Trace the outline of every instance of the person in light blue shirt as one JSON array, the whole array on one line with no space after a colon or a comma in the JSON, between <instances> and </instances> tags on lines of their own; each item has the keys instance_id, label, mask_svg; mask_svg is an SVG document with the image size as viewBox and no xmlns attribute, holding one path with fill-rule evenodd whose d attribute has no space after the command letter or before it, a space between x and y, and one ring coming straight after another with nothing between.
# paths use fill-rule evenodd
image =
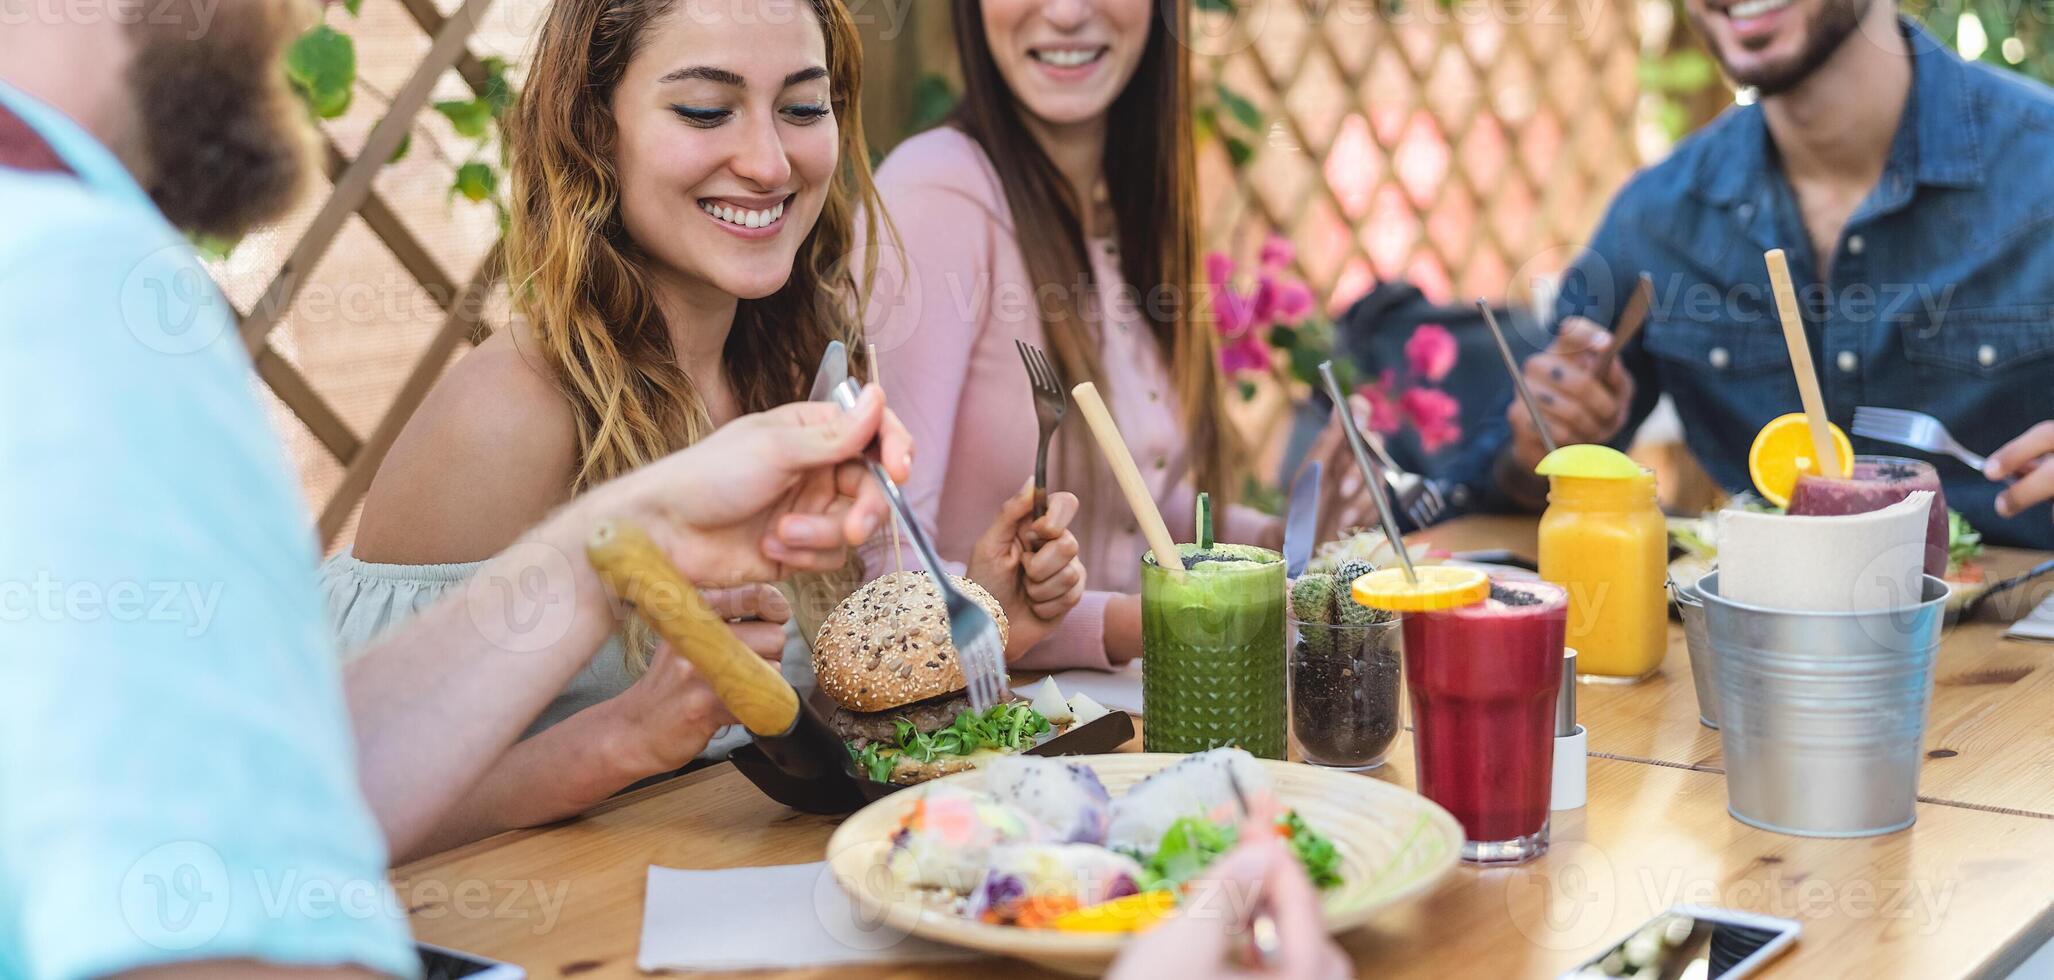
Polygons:
<instances>
[{"instance_id":1,"label":"person in light blue shirt","mask_svg":"<svg viewBox=\"0 0 2054 980\"><path fill-rule=\"evenodd\" d=\"M840 566L843 548L877 528L883 504L854 459L881 432L890 469L904 479L911 448L875 389L847 416L826 405L797 405L738 420L695 447L572 502L478 574L479 586L425 613L340 674L316 586L314 537L262 405L233 313L174 226L230 236L274 215L297 191L299 110L282 90L277 54L298 20L293 3L254 0L205 8L212 22L185 34L173 8L131 26L108 17L32 17L0 31L0 697L0 977L73 978L132 972L213 977L331 971L412 975L418 968L384 874L388 852L406 853L618 626L616 609L582 558L582 542L605 519L644 525L691 579L712 586ZM731 720L699 679L678 703L707 733Z\"/></svg>"}]
</instances>

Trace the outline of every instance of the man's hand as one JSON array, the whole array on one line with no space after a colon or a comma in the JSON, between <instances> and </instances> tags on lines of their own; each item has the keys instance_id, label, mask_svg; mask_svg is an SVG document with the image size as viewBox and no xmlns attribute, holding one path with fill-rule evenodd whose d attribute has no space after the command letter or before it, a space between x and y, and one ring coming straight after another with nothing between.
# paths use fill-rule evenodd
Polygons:
<instances>
[{"instance_id":1,"label":"man's hand","mask_svg":"<svg viewBox=\"0 0 2054 980\"><path fill-rule=\"evenodd\" d=\"M1080 508L1076 495L1066 492L1049 493L1044 517L1029 521L1034 499L1031 479L1015 497L1008 499L974 548L967 567L968 576L993 594L1005 609L1009 622L1006 658L1011 663L1049 635L1082 597L1085 590L1085 571L1079 559L1080 545L1068 526Z\"/></svg>"},{"instance_id":2,"label":"man's hand","mask_svg":"<svg viewBox=\"0 0 2054 980\"><path fill-rule=\"evenodd\" d=\"M1614 359L1602 377L1595 376L1599 354L1611 346L1612 334L1582 317L1567 317L1548 348L1526 360L1522 373L1556 445L1608 442L1624 428L1634 393L1634 383L1619 360ZM1524 405L1516 397L1506 410L1512 433L1512 452L1515 462L1528 473L1537 466L1547 450Z\"/></svg>"},{"instance_id":3,"label":"man's hand","mask_svg":"<svg viewBox=\"0 0 2054 980\"><path fill-rule=\"evenodd\" d=\"M2054 497L2054 421L2041 421L1988 457L1984 473L1991 480L2016 479L2015 483L1998 496L1995 505L1999 515L2008 518Z\"/></svg>"},{"instance_id":4,"label":"man's hand","mask_svg":"<svg viewBox=\"0 0 2054 980\"><path fill-rule=\"evenodd\" d=\"M842 566L848 546L862 542L882 524L887 504L861 457L875 439L887 470L899 482L910 478L911 437L885 406L882 390L871 384L850 413L826 403L801 402L738 418L698 443L592 491L566 512L580 536L604 519L622 518L641 524L686 577L702 587L780 580L797 571L826 571Z\"/></svg>"}]
</instances>

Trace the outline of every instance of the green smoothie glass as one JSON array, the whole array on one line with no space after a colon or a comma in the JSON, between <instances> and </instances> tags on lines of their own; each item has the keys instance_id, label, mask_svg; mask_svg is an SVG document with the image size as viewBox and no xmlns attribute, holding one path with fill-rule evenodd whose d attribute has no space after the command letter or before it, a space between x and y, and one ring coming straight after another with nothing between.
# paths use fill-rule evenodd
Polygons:
<instances>
[{"instance_id":1,"label":"green smoothie glass","mask_svg":"<svg viewBox=\"0 0 2054 980\"><path fill-rule=\"evenodd\" d=\"M1234 744L1261 758L1285 759L1287 722L1285 642L1287 577L1280 553L1250 546L1219 544L1206 551L1187 543L1178 548L1188 567L1180 579L1157 562L1152 551L1142 557L1144 748L1150 752L1188 753Z\"/></svg>"}]
</instances>

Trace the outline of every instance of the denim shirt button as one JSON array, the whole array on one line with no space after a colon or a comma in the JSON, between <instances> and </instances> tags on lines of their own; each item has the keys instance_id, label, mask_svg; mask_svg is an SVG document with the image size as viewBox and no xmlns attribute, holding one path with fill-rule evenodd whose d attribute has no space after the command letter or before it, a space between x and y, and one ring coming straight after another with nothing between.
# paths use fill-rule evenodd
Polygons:
<instances>
[{"instance_id":1,"label":"denim shirt button","mask_svg":"<svg viewBox=\"0 0 2054 980\"><path fill-rule=\"evenodd\" d=\"M1862 254L1865 248L1865 239L1860 235L1852 235L1847 239L1846 246L1849 253L1857 256Z\"/></svg>"},{"instance_id":2,"label":"denim shirt button","mask_svg":"<svg viewBox=\"0 0 2054 980\"><path fill-rule=\"evenodd\" d=\"M1997 354L1993 346L1986 344L1980 346L1977 352L1977 362L1986 368L1995 364L1997 358Z\"/></svg>"},{"instance_id":3,"label":"denim shirt button","mask_svg":"<svg viewBox=\"0 0 2054 980\"><path fill-rule=\"evenodd\" d=\"M1839 368L1843 373L1854 373L1859 365L1858 355L1852 351L1843 351L1838 354L1836 361Z\"/></svg>"},{"instance_id":4,"label":"denim shirt button","mask_svg":"<svg viewBox=\"0 0 2054 980\"><path fill-rule=\"evenodd\" d=\"M1724 369L1730 363L1730 355L1726 348L1720 347L1714 347L1708 353L1708 359L1711 366L1716 369Z\"/></svg>"},{"instance_id":5,"label":"denim shirt button","mask_svg":"<svg viewBox=\"0 0 2054 980\"><path fill-rule=\"evenodd\" d=\"M1742 220L1749 220L1753 215L1755 206L1750 203L1741 203L1737 209L1737 213Z\"/></svg>"}]
</instances>

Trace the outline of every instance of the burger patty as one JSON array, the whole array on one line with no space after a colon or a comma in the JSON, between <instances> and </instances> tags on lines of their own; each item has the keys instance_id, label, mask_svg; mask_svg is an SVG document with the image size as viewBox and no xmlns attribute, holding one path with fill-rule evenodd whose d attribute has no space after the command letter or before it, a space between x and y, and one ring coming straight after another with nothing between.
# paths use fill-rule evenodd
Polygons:
<instances>
[{"instance_id":1,"label":"burger patty","mask_svg":"<svg viewBox=\"0 0 2054 980\"><path fill-rule=\"evenodd\" d=\"M853 741L858 749L873 741L893 745L897 744L896 721L902 718L910 722L920 732L931 732L949 727L961 713L972 709L966 692L956 692L951 694L916 702L889 710L876 712L856 712L837 705L829 720L830 725L845 739Z\"/></svg>"}]
</instances>

